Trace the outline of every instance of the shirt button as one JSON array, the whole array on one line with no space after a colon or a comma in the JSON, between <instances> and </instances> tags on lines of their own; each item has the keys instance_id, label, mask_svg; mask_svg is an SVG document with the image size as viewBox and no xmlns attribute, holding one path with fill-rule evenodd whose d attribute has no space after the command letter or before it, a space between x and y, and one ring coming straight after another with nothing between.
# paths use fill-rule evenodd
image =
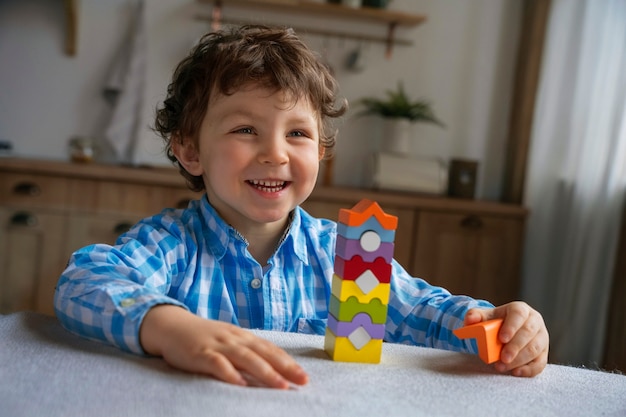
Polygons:
<instances>
[{"instance_id":1,"label":"shirt button","mask_svg":"<svg viewBox=\"0 0 626 417\"><path fill-rule=\"evenodd\" d=\"M250 286L254 289L258 289L261 287L262 283L260 279L256 278L251 281Z\"/></svg>"},{"instance_id":2,"label":"shirt button","mask_svg":"<svg viewBox=\"0 0 626 417\"><path fill-rule=\"evenodd\" d=\"M136 300L133 298L129 298L125 299L122 299L120 303L121 307L129 307L135 304Z\"/></svg>"}]
</instances>

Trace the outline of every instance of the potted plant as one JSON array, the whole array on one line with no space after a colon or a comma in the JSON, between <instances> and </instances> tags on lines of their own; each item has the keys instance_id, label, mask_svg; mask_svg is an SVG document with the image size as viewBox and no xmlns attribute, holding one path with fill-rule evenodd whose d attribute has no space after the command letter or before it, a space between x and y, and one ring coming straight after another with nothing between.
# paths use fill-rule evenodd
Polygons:
<instances>
[{"instance_id":1,"label":"potted plant","mask_svg":"<svg viewBox=\"0 0 626 417\"><path fill-rule=\"evenodd\" d=\"M411 129L413 124L420 122L431 123L442 127L446 127L443 123L436 115L430 102L423 99L411 100L407 94L401 81L399 82L396 90L387 90L385 98L375 98L369 97L363 98L356 104L363 109L356 116L373 115L377 115L381 117L385 120L385 125L386 134L385 143L387 150L391 152L404 154L408 152L411 136Z\"/></svg>"}]
</instances>

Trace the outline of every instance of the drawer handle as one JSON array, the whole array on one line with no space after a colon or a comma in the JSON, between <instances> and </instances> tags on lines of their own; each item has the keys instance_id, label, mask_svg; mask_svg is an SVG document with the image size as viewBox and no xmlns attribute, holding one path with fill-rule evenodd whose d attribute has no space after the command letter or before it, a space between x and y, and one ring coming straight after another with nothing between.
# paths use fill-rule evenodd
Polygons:
<instances>
[{"instance_id":1,"label":"drawer handle","mask_svg":"<svg viewBox=\"0 0 626 417\"><path fill-rule=\"evenodd\" d=\"M183 209L187 208L191 200L192 199L187 198L183 198L177 202L175 208L182 209Z\"/></svg>"},{"instance_id":2,"label":"drawer handle","mask_svg":"<svg viewBox=\"0 0 626 417\"><path fill-rule=\"evenodd\" d=\"M116 225L113 229L113 233L117 235L122 234L128 231L132 226L132 224L128 222L121 222Z\"/></svg>"},{"instance_id":3,"label":"drawer handle","mask_svg":"<svg viewBox=\"0 0 626 417\"><path fill-rule=\"evenodd\" d=\"M27 227L36 227L38 224L38 220L36 216L30 213L26 212L18 212L12 216L10 220L10 224L14 226Z\"/></svg>"},{"instance_id":4,"label":"drawer handle","mask_svg":"<svg viewBox=\"0 0 626 417\"><path fill-rule=\"evenodd\" d=\"M470 215L461 220L460 224L463 228L475 230L481 229L483 226L483 222L480 217L474 215Z\"/></svg>"},{"instance_id":5,"label":"drawer handle","mask_svg":"<svg viewBox=\"0 0 626 417\"><path fill-rule=\"evenodd\" d=\"M24 196L37 196L41 194L41 189L37 184L28 182L24 182L22 183L18 183L13 189L13 193Z\"/></svg>"}]
</instances>

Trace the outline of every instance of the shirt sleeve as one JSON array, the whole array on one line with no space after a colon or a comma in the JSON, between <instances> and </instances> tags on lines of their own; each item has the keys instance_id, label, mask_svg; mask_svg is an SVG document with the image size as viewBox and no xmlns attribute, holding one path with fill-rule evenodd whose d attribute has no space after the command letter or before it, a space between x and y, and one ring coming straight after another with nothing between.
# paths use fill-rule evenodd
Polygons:
<instances>
[{"instance_id":1,"label":"shirt sleeve","mask_svg":"<svg viewBox=\"0 0 626 417\"><path fill-rule=\"evenodd\" d=\"M171 280L177 269L183 268L187 250L180 242L180 237L163 228L147 222L141 222L119 238L114 246L99 244L88 246L79 250L72 255L66 269L62 274L57 285L54 301L55 312L62 325L72 332L87 338L111 344L127 351L144 354L139 339L139 329L144 316L151 307L160 304L171 304L186 308L182 303L166 295L171 284Z\"/></svg>"},{"instance_id":2,"label":"shirt sleeve","mask_svg":"<svg viewBox=\"0 0 626 417\"><path fill-rule=\"evenodd\" d=\"M492 304L466 296L453 295L443 288L430 285L422 279L411 277L394 259L392 267L391 292L388 308L385 340L392 342L410 344L448 350L477 353L477 346L475 341L471 339L459 340L452 332L455 328L462 327L465 314L470 308L494 308Z\"/></svg>"}]
</instances>

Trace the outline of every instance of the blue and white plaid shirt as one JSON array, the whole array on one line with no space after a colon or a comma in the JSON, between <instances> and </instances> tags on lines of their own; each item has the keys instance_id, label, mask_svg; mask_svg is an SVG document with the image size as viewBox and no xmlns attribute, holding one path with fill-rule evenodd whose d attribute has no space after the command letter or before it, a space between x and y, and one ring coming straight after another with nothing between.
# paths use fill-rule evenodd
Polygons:
<instances>
[{"instance_id":1,"label":"blue and white plaid shirt","mask_svg":"<svg viewBox=\"0 0 626 417\"><path fill-rule=\"evenodd\" d=\"M139 340L139 330L143 317L150 308L159 304L174 304L187 309L201 317L229 322L243 327L292 332L323 334L325 330L333 269L336 223L329 220L313 218L301 208L296 208L288 232L264 269L248 252L246 240L219 216L205 196L182 210L167 209L155 216L142 220L128 232L119 237L114 246L99 244L83 248L74 253L67 268L60 277L55 294L56 315L67 329L84 337L104 341L131 352L143 353ZM450 331L462 325L465 312L471 307L493 307L488 303L463 296L453 296L444 289L431 286L421 279L411 277L394 259L385 341L476 353L476 344L471 340L459 340Z\"/></svg>"}]
</instances>

